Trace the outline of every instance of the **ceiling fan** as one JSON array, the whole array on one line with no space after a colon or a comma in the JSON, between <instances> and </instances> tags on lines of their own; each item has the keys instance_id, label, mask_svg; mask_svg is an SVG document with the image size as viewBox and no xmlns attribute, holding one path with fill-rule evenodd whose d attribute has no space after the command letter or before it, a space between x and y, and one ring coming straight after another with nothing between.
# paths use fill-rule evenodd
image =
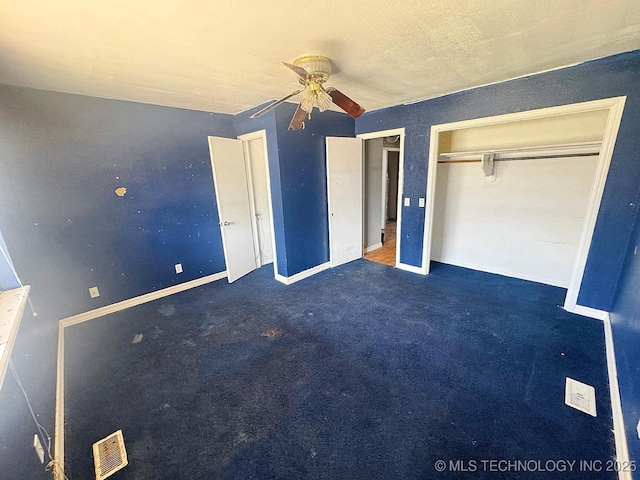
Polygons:
<instances>
[{"instance_id":1,"label":"ceiling fan","mask_svg":"<svg viewBox=\"0 0 640 480\"><path fill-rule=\"evenodd\" d=\"M333 87L324 87L323 85L328 79L331 73L331 60L323 55L306 55L296 58L292 63L282 62L297 74L302 88L270 104L253 114L250 118L255 118L271 110L291 98L303 92L304 96L298 105L289 126L289 130L297 130L304 127L305 115L310 117L314 105L322 112L328 109L332 103L338 106L352 117L357 118L365 112L361 106Z\"/></svg>"}]
</instances>

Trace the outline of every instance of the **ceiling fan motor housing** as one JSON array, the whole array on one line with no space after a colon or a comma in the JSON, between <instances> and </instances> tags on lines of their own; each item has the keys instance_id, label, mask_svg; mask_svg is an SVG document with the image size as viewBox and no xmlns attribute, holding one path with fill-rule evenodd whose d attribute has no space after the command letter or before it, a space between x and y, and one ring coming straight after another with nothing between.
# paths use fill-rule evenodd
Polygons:
<instances>
[{"instance_id":1,"label":"ceiling fan motor housing","mask_svg":"<svg viewBox=\"0 0 640 480\"><path fill-rule=\"evenodd\" d=\"M305 55L294 59L293 65L301 67L307 71L314 81L320 83L324 83L329 77L331 73L331 62L329 58L321 55Z\"/></svg>"}]
</instances>

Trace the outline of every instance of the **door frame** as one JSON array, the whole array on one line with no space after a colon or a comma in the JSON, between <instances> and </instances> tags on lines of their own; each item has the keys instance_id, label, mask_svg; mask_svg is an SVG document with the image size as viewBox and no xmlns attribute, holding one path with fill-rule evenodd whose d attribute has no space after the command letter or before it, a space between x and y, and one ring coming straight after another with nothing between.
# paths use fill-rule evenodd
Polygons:
<instances>
[{"instance_id":1,"label":"door frame","mask_svg":"<svg viewBox=\"0 0 640 480\"><path fill-rule=\"evenodd\" d=\"M433 226L439 145L439 134L448 131L522 121L601 110L609 111L588 204L581 235L563 308L570 312L601 319L605 319L606 312L576 304L585 269L597 218L624 107L626 96L598 100L539 109L436 125L431 126L429 153L424 231L421 273L428 274L430 267Z\"/></svg>"},{"instance_id":2,"label":"door frame","mask_svg":"<svg viewBox=\"0 0 640 480\"><path fill-rule=\"evenodd\" d=\"M416 273L417 267L400 263L401 240L402 206L404 179L404 156L405 128L393 129L366 133L356 135L357 138L361 138L363 141L390 136L400 136L400 145L399 149L389 148L386 150L399 151L398 191L396 209L397 207L396 226L397 224L396 239L396 258L395 267L401 269ZM383 146L383 184L384 182L385 165L386 157L385 148ZM365 187L363 183L363 193ZM385 211L384 217L387 216ZM384 187L386 190L386 182ZM419 270L417 273L421 273Z\"/></svg>"},{"instance_id":3,"label":"door frame","mask_svg":"<svg viewBox=\"0 0 640 480\"><path fill-rule=\"evenodd\" d=\"M263 266L262 261L259 255L259 247L258 226L255 214L255 202L253 190L253 173L251 169L248 142L252 140L262 139L263 144L268 200L269 212L269 222L271 230L271 240L272 245L274 277L277 276L278 269L273 209L271 187L267 142L267 133L265 129L252 132L238 136L237 139L242 141L244 154L245 168L247 175L247 185L249 193L249 200L252 219L252 224L254 248L254 252L257 252L256 259L256 265L258 269Z\"/></svg>"}]
</instances>

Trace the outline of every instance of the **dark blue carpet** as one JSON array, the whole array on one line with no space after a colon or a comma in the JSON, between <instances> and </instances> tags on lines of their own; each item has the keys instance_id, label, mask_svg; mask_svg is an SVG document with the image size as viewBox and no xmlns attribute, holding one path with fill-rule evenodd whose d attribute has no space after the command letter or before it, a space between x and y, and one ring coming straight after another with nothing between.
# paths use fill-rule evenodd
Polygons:
<instances>
[{"instance_id":1,"label":"dark blue carpet","mask_svg":"<svg viewBox=\"0 0 640 480\"><path fill-rule=\"evenodd\" d=\"M122 428L131 464L111 478L118 479L305 479L574 478L617 478L616 472L582 472L579 461L601 461L602 470L615 455L602 322L567 313L556 305L563 303L564 289L438 264L426 278L360 259L287 287L275 281L270 265L230 285L220 281L66 329L65 377L67 472L71 480L93 478L92 443ZM596 388L598 415L596 419L564 405L564 386L567 375ZM563 466L558 460L579 462L561 472L547 472ZM438 459L447 462L444 473L435 470ZM501 460L529 462L523 465L496 463ZM136 334L143 334L142 342L131 343Z\"/></svg>"}]
</instances>

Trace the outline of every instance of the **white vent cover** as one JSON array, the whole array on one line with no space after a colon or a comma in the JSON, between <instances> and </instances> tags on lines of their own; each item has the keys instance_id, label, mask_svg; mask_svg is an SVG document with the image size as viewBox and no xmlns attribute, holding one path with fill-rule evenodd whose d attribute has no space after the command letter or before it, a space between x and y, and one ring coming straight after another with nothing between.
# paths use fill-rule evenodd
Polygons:
<instances>
[{"instance_id":1,"label":"white vent cover","mask_svg":"<svg viewBox=\"0 0 640 480\"><path fill-rule=\"evenodd\" d=\"M596 412L595 389L591 386L570 378L566 376L565 402L567 405L590 415L596 417Z\"/></svg>"},{"instance_id":2,"label":"white vent cover","mask_svg":"<svg viewBox=\"0 0 640 480\"><path fill-rule=\"evenodd\" d=\"M114 433L99 441L93 444L93 451L96 480L101 480L107 478L117 471L125 467L128 463L122 431L119 430Z\"/></svg>"}]
</instances>

